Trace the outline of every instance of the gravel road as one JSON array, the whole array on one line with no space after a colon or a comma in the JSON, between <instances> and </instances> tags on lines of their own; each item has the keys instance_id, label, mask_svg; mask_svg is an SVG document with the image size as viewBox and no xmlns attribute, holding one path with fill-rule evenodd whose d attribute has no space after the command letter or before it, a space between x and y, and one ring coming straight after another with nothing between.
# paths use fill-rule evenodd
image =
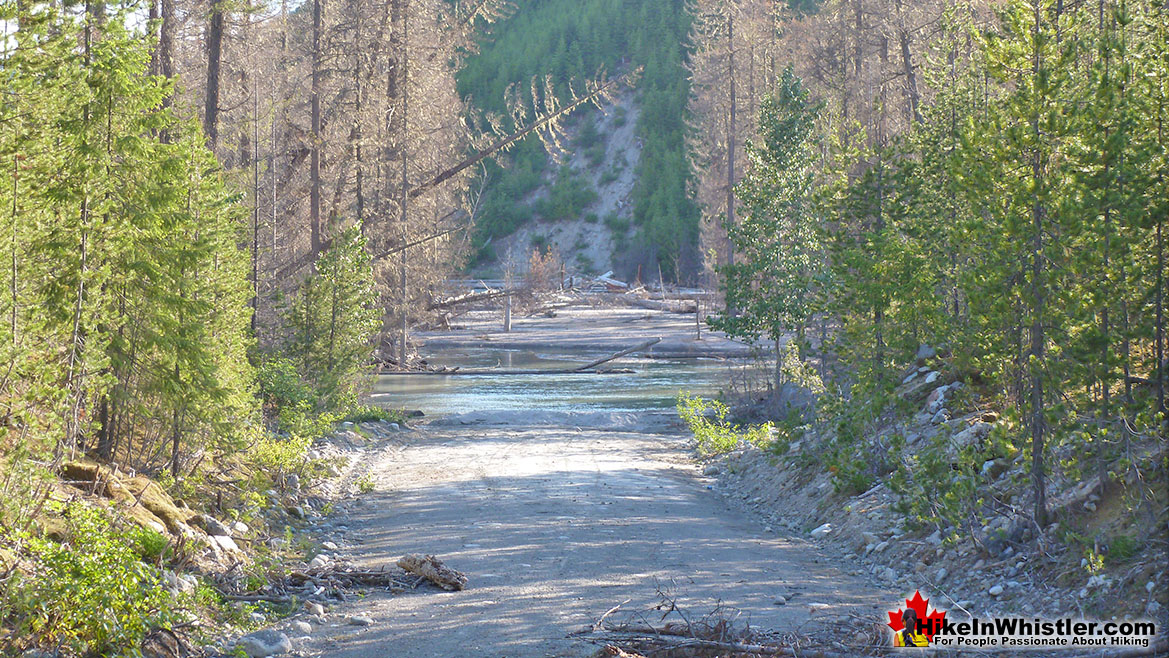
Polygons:
<instances>
[{"instance_id":1,"label":"gravel road","mask_svg":"<svg viewBox=\"0 0 1169 658\"><path fill-rule=\"evenodd\" d=\"M740 609L753 625L774 630L815 630L831 618L852 613L875 620L880 619L897 594L881 592L833 565L833 560L807 540L767 532L760 522L731 505L698 474L680 437L655 431L612 431L596 426L426 425L409 435L406 445L391 448L372 458L371 471L377 486L348 511L349 536L355 542L347 551L359 565L390 566L407 551L435 554L470 577L467 590L451 594L424 589L396 596L378 594L333 609L328 623L314 630L302 653L335 657L587 657L596 647L566 635L594 621L608 609L629 599L621 610L646 609L656 603L658 588L669 588L693 617L709 611L718 603ZM661 430L667 421L647 416L646 424L633 430ZM360 627L344 623L352 615L372 619L372 625ZM785 605L774 604L778 593L791 600Z\"/></svg>"}]
</instances>

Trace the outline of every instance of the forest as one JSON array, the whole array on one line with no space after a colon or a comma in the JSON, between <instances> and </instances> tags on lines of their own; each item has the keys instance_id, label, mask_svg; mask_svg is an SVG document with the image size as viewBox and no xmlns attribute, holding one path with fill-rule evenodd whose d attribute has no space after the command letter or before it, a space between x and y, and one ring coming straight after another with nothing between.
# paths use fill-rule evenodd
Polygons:
<instances>
[{"instance_id":1,"label":"forest","mask_svg":"<svg viewBox=\"0 0 1169 658\"><path fill-rule=\"evenodd\" d=\"M594 76L599 69L614 74L637 70L635 91L641 112L636 132L643 145L631 201L635 236L628 248L649 270L652 263L660 264L669 280L692 279L699 266L697 248L698 210L688 190L693 180L686 148L686 107L690 90L686 68L690 15L683 0L656 2L543 0L524 4L515 16L499 25L457 75L459 94L487 112L505 113L505 93L514 83L550 74L559 95L569 94L573 84ZM483 174L487 182L472 240L475 249L491 249L489 238L506 236L532 218L533 214L556 217L556 209L539 210L521 201L535 189L552 163L542 142L531 140L520 145L505 159L506 169L492 163ZM579 215L585 203L568 203L564 215ZM494 255L489 252L473 255L481 260Z\"/></svg>"},{"instance_id":2,"label":"forest","mask_svg":"<svg viewBox=\"0 0 1169 658\"><path fill-rule=\"evenodd\" d=\"M416 334L450 322L451 280L494 258L493 243L530 221L580 218L591 197L550 153L588 147L590 119L623 94L639 109L628 262L656 270L663 300L671 284L701 286L685 330L714 330L765 356L768 379L755 396L813 395L809 413L771 413L761 425L722 425L727 407L680 406L697 433L717 432L722 453L758 443L781 455L815 433L819 442L791 459L829 477L839 497L888 489L907 528L987 543L990 509L1026 521L1018 551L1065 555L1097 577L1105 567L1129 568L1137 547L1163 550L1169 472L1165 295L1169 204L1169 8L1162 0L825 0L821 3L747 0L306 0L300 4L218 0L1 0L0 116L0 568L0 653L52 646L58 655L142 656L151 634L205 619L207 627L249 628L273 585L313 557L301 535L309 486L333 472L319 442L362 424L405 426L403 410L370 403L380 371L428 371ZM958 406L986 431L975 446L907 445L906 423L923 401L905 396L935 366L951 388L923 421L959 435ZM1105 529L1087 530L1069 520L1064 492L1091 478L1122 498ZM208 552L221 524L215 514L251 532L226 575L201 565L197 587L167 586ZM986 479L993 471L1026 493L998 496ZM555 318L558 306L533 302L529 317Z\"/></svg>"}]
</instances>

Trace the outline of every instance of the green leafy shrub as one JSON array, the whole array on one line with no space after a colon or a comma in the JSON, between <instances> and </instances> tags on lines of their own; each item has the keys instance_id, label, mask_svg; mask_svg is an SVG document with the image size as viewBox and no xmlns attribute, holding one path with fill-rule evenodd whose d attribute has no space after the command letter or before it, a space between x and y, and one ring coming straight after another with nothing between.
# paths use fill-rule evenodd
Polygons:
<instances>
[{"instance_id":1,"label":"green leafy shrub","mask_svg":"<svg viewBox=\"0 0 1169 658\"><path fill-rule=\"evenodd\" d=\"M373 421L403 423L406 417L402 410L390 409L374 405L361 405L354 408L345 416L344 420L351 422L366 422Z\"/></svg>"},{"instance_id":2,"label":"green leafy shrub","mask_svg":"<svg viewBox=\"0 0 1169 658\"><path fill-rule=\"evenodd\" d=\"M707 401L699 397L691 397L685 394L680 394L677 400L677 409L680 416L686 423L698 442L699 452L705 455L721 454L734 449L744 443L763 448L769 447L774 441L774 426L771 422L760 425L743 426L728 422L729 407L720 401L714 400Z\"/></svg>"},{"instance_id":3,"label":"green leafy shrub","mask_svg":"<svg viewBox=\"0 0 1169 658\"><path fill-rule=\"evenodd\" d=\"M144 547L158 547L157 537L147 536L150 531L132 527L125 529L115 527L102 511L79 504L72 504L64 510L68 528L68 540L59 544L50 540L27 537L27 553L34 566L32 572L15 580L4 593L8 619L21 633L43 644L58 645L74 654L136 657L142 639L151 629L168 626L172 619L172 601L158 571L140 561L138 551Z\"/></svg>"}]
</instances>

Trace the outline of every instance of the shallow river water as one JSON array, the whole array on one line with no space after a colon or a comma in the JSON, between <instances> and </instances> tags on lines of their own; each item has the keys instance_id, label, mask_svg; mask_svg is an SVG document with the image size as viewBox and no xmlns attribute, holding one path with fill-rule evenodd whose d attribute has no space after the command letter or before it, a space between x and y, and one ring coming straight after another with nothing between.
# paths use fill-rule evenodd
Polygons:
<instances>
[{"instance_id":1,"label":"shallow river water","mask_svg":"<svg viewBox=\"0 0 1169 658\"><path fill-rule=\"evenodd\" d=\"M421 409L429 416L487 410L604 411L620 412L672 409L679 391L710 396L717 394L726 381L730 363L714 359L649 359L632 357L609 362L604 367L632 369L634 373L612 374L450 375L380 375L375 386L374 402L387 407ZM582 353L556 353L508 350L464 349L449 350L428 359L431 365L468 368L543 369L562 369L584 364L605 355Z\"/></svg>"}]
</instances>

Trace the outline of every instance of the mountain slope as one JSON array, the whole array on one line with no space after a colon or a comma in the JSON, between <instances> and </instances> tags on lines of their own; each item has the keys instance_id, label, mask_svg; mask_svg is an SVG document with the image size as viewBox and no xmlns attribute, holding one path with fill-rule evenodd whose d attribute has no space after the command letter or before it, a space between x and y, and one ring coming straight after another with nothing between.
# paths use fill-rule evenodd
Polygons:
<instances>
[{"instance_id":1,"label":"mountain slope","mask_svg":"<svg viewBox=\"0 0 1169 658\"><path fill-rule=\"evenodd\" d=\"M686 191L691 175L685 149L685 110L689 86L684 64L690 20L683 0L647 3L631 0L532 0L519 3L514 16L495 26L478 54L468 60L459 77L459 92L481 109L502 114L504 92L511 83L527 85L533 76L551 74L561 96L567 97L569 81L590 78L602 67L611 72L644 67L634 94L618 102L634 125L629 138L636 141L637 161L628 161L629 149L601 139L596 126L609 126L609 120L592 109L577 114L563 167L553 162L538 140L529 140L510 152L506 169L494 164L487 166L489 182L474 239L477 267L499 266L501 241L534 221L542 223L570 220L597 225L595 232L579 231L587 242L614 242L610 260L622 275L661 269L666 279L689 279L697 265L698 210ZM633 168L632 186L621 208L602 203L613 191L597 188L606 172L624 167ZM570 266L577 262L575 248L561 252ZM611 222L588 221L594 213L600 220L611 214ZM607 159L617 154L625 155L626 163Z\"/></svg>"}]
</instances>

